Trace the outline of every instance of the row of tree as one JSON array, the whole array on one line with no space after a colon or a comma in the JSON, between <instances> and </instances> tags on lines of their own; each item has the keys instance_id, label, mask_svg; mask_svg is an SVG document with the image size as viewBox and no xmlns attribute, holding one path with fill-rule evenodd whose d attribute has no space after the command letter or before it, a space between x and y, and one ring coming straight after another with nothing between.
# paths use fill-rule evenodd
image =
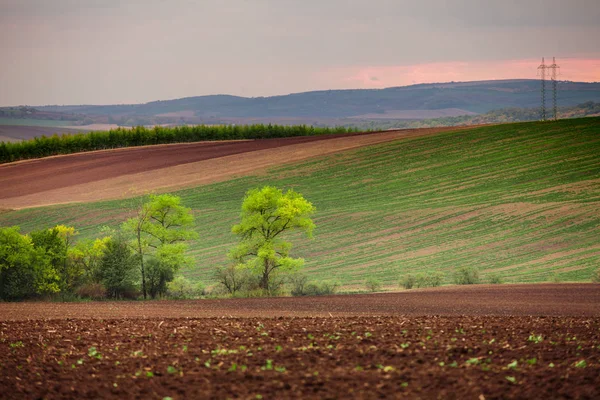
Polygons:
<instances>
[{"instance_id":1,"label":"row of tree","mask_svg":"<svg viewBox=\"0 0 600 400\"><path fill-rule=\"evenodd\" d=\"M190 284L176 274L179 269L191 261L186 255L187 242L198 237L194 228L194 217L190 209L183 206L179 197L168 194L149 196L148 201L138 200L134 207L135 216L122 223L119 230L104 228L102 237L92 240L74 241L77 234L74 228L62 225L21 235L19 227L0 228L0 300L17 300L50 295L68 296L75 295L92 298L155 298L165 294L170 283L172 292L180 298L191 291ZM255 292L257 296L278 294L284 280L294 276L304 264L304 259L290 257L291 243L284 239L286 233L293 230L303 232L311 239L315 226L311 218L316 208L300 194L292 190L284 192L274 187L267 187L247 191L241 207L240 223L233 226L232 231L240 240L229 252L230 265L216 268L215 278L225 292L235 295L241 291ZM299 294L311 294L329 293L334 289L308 284L305 278L296 276L292 283Z\"/></svg>"},{"instance_id":2,"label":"row of tree","mask_svg":"<svg viewBox=\"0 0 600 400\"><path fill-rule=\"evenodd\" d=\"M0 142L0 163L60 154L66 154L85 151L147 145L215 140L250 139L279 138L287 137L320 135L356 132L355 128L334 127L336 128L305 126L307 125L290 126L257 124L240 126L234 125L212 126L199 125L193 126L163 127L159 126L148 128L138 126L131 129L119 128L108 131L101 131L85 133L56 135L49 137L43 136L19 142Z\"/></svg>"},{"instance_id":3,"label":"row of tree","mask_svg":"<svg viewBox=\"0 0 600 400\"><path fill-rule=\"evenodd\" d=\"M76 228L61 225L48 229L35 231L21 235L19 226L0 228L0 300L17 300L50 295L66 297L77 294L87 297L134 298L140 293L144 298L165 295L168 283L173 280L178 270L189 261L185 254L187 246L186 241L198 237L192 229L195 221L190 209L182 206L179 197L166 194L150 196L147 202L140 201L135 210L135 216L124 222L118 230L104 229L100 238L75 242Z\"/></svg>"}]
</instances>

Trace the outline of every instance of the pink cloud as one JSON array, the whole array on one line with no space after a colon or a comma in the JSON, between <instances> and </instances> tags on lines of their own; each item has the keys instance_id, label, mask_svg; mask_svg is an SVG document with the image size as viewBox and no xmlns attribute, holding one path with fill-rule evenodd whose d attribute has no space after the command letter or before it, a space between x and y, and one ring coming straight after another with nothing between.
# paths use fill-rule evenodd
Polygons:
<instances>
[{"instance_id":1,"label":"pink cloud","mask_svg":"<svg viewBox=\"0 0 600 400\"><path fill-rule=\"evenodd\" d=\"M537 67L541 64L541 59L523 59L519 60L482 61L466 62L448 62L387 66L356 66L328 69L319 74L320 78L330 82L338 87L380 88L425 83L506 79L537 78ZM582 81L589 82L600 81L600 59L567 58L556 60L560 68L559 80ZM552 58L546 59L546 64L551 64Z\"/></svg>"}]
</instances>

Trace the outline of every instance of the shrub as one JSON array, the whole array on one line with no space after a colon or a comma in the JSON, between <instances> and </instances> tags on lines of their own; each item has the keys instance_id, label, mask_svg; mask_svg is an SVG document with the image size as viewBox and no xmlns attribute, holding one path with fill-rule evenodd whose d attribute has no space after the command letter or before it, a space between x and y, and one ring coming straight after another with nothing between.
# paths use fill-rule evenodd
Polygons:
<instances>
[{"instance_id":1,"label":"shrub","mask_svg":"<svg viewBox=\"0 0 600 400\"><path fill-rule=\"evenodd\" d=\"M177 276L175 279L167 284L169 298L170 297L177 299L189 299L198 297L204 294L205 287L202 283L198 283L194 284L186 278L182 276Z\"/></svg>"},{"instance_id":2,"label":"shrub","mask_svg":"<svg viewBox=\"0 0 600 400\"><path fill-rule=\"evenodd\" d=\"M444 277L443 273L439 272L433 272L426 275L419 275L416 280L417 286L418 288L427 287L436 287L441 286L443 281Z\"/></svg>"},{"instance_id":3,"label":"shrub","mask_svg":"<svg viewBox=\"0 0 600 400\"><path fill-rule=\"evenodd\" d=\"M502 277L498 274L492 274L490 275L489 276L489 283L492 284L502 284L503 282L503 281Z\"/></svg>"},{"instance_id":4,"label":"shrub","mask_svg":"<svg viewBox=\"0 0 600 400\"><path fill-rule=\"evenodd\" d=\"M248 285L251 277L248 270L238 265L232 264L226 267L216 267L214 277L222 288L229 294L234 295Z\"/></svg>"},{"instance_id":5,"label":"shrub","mask_svg":"<svg viewBox=\"0 0 600 400\"><path fill-rule=\"evenodd\" d=\"M454 278L454 282L459 285L475 284L479 283L479 274L478 270L472 267L460 267L455 273Z\"/></svg>"},{"instance_id":6,"label":"shrub","mask_svg":"<svg viewBox=\"0 0 600 400\"><path fill-rule=\"evenodd\" d=\"M370 277L372 278L367 278L365 282L365 287L367 291L374 292L380 291L382 286L381 282L375 278Z\"/></svg>"},{"instance_id":7,"label":"shrub","mask_svg":"<svg viewBox=\"0 0 600 400\"><path fill-rule=\"evenodd\" d=\"M600 283L600 268L598 268L592 275L592 279L591 277L592 282L596 283Z\"/></svg>"},{"instance_id":8,"label":"shrub","mask_svg":"<svg viewBox=\"0 0 600 400\"><path fill-rule=\"evenodd\" d=\"M82 298L88 298L94 300L98 300L106 298L106 288L100 283L90 283L88 284L84 284L76 289L76 294Z\"/></svg>"},{"instance_id":9,"label":"shrub","mask_svg":"<svg viewBox=\"0 0 600 400\"><path fill-rule=\"evenodd\" d=\"M411 289L416 286L416 282L417 280L415 276L411 274L407 275L406 275L401 278L399 284L405 289Z\"/></svg>"},{"instance_id":10,"label":"shrub","mask_svg":"<svg viewBox=\"0 0 600 400\"><path fill-rule=\"evenodd\" d=\"M425 275L423 274L414 275L410 274L403 277L400 281L400 285L406 289L431 287L436 287L441 286L444 279L443 273L439 272L433 272Z\"/></svg>"},{"instance_id":11,"label":"shrub","mask_svg":"<svg viewBox=\"0 0 600 400\"><path fill-rule=\"evenodd\" d=\"M313 282L308 282L301 278L298 284L298 282L292 287L291 294L294 296L315 296L328 295L335 294L340 285L338 281L324 281L319 283Z\"/></svg>"},{"instance_id":12,"label":"shrub","mask_svg":"<svg viewBox=\"0 0 600 400\"><path fill-rule=\"evenodd\" d=\"M291 296L303 296L307 295L306 292L306 287L308 283L308 277L304 275L299 274L295 274L289 278L291 286Z\"/></svg>"}]
</instances>

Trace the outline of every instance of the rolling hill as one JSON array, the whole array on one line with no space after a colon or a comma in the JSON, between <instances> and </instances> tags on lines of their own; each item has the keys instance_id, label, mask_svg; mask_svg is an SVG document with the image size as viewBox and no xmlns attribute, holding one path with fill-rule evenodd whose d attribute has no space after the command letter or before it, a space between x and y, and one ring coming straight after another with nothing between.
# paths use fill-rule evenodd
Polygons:
<instances>
[{"instance_id":1,"label":"rolling hill","mask_svg":"<svg viewBox=\"0 0 600 400\"><path fill-rule=\"evenodd\" d=\"M537 107L539 103L539 80L500 80L499 81L457 82L433 84L423 84L381 89L331 90L300 93L278 96L249 98L225 95L200 96L130 105L85 105L36 107L39 111L89 115L106 115L114 117L149 116L179 119L192 122L214 119L241 118L348 118L352 117L369 119L378 118L419 119L484 113L496 109L510 107ZM600 101L600 83L559 82L560 106L570 106L589 101Z\"/></svg>"},{"instance_id":2,"label":"rolling hill","mask_svg":"<svg viewBox=\"0 0 600 400\"><path fill-rule=\"evenodd\" d=\"M293 164L273 167L266 172L241 174L237 178L178 191L185 204L194 210L200 239L190 246L195 263L183 271L188 277L211 283L213 267L227 263L227 251L236 241L229 228L237 221L241 200L248 189L268 184L298 190L317 207L315 240L311 241L292 236L295 255L306 258L306 270L313 279L337 279L348 287L359 286L368 275L393 285L404 274L442 271L447 284L456 267L467 266L479 269L485 280L492 274L498 274L507 282L587 281L600 264L600 158L600 118L586 118L547 123L537 122L499 125L404 139L318 157ZM103 225L116 226L129 215L127 199L99 202L45 207L0 213L0 225L20 225L25 232L61 223L76 226L82 238L96 236Z\"/></svg>"}]
</instances>

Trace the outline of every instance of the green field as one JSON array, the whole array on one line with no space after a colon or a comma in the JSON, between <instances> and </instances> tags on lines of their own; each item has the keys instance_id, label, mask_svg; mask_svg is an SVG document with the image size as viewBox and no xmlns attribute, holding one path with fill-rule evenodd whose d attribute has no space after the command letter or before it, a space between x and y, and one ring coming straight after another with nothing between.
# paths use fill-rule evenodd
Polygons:
<instances>
[{"instance_id":1,"label":"green field","mask_svg":"<svg viewBox=\"0 0 600 400\"><path fill-rule=\"evenodd\" d=\"M469 266L479 269L484 279L492 273L500 274L506 282L573 281L589 281L592 271L600 267L600 117L555 122L511 124L480 128L394 142L346 152L272 170L267 173L176 192L195 213L200 239L190 246L196 264L183 271L188 277L210 283L213 266L227 263L226 252L236 241L229 229L237 220L242 199L246 190L267 184L299 191L317 207L315 239L311 241L297 237L292 255L306 257L306 271L314 279L336 279L348 287L361 284L366 277L375 276L388 285L395 285L399 277L408 273L443 271L448 284L456 267ZM116 225L126 217L125 200L80 205L47 207L0 214L0 225L20 225L24 232L61 223L75 225L83 237L95 237L102 225Z\"/></svg>"}]
</instances>

